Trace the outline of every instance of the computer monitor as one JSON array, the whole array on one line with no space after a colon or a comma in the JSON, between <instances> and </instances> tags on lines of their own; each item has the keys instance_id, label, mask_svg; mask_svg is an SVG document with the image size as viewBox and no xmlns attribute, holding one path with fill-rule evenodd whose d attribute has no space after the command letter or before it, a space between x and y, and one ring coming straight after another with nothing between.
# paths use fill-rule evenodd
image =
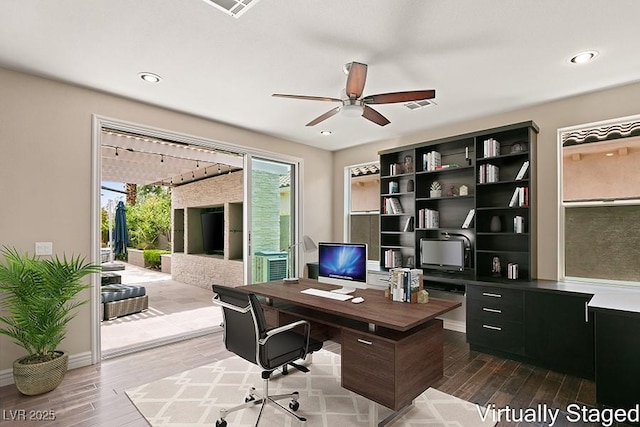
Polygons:
<instances>
[{"instance_id":1,"label":"computer monitor","mask_svg":"<svg viewBox=\"0 0 640 427\"><path fill-rule=\"evenodd\" d=\"M324 283L336 284L345 288L365 288L367 281L367 244L361 243L333 243L321 242L318 244L319 256L319 266L318 281Z\"/></svg>"}]
</instances>

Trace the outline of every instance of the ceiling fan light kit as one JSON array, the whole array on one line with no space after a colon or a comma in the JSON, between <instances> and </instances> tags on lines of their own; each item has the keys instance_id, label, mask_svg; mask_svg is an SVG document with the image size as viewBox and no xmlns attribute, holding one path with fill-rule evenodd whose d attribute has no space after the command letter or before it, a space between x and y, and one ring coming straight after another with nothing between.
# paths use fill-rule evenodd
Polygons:
<instances>
[{"instance_id":1,"label":"ceiling fan light kit","mask_svg":"<svg viewBox=\"0 0 640 427\"><path fill-rule=\"evenodd\" d=\"M388 119L368 105L381 104L406 103L435 98L435 90L425 90L398 92L362 96L366 80L368 65L354 61L345 65L343 69L347 75L344 99L328 97L282 94L276 93L271 96L295 99L334 102L340 102L343 106L336 107L319 116L305 126L313 126L331 117L341 111L344 116L360 116L380 126L384 126L390 123Z\"/></svg>"}]
</instances>

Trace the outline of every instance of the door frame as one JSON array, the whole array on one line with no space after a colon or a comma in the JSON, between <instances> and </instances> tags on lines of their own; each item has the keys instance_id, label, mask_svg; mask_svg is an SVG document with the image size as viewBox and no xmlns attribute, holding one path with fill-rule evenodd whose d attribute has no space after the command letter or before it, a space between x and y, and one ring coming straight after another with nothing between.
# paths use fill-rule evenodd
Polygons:
<instances>
[{"instance_id":1,"label":"door frame","mask_svg":"<svg viewBox=\"0 0 640 427\"><path fill-rule=\"evenodd\" d=\"M243 155L244 159L244 191L243 228L249 231L251 222L247 220L251 205L250 197L251 193L250 180L250 158L256 158L288 163L294 166L294 172L292 186L292 195L295 190L296 199L293 209L295 213L295 238L301 237L302 211L302 182L304 163L302 158L272 152L183 133L109 117L92 114L92 141L91 216L90 223L92 228L90 233L92 250L90 256L92 263L100 264L101 259L100 248L101 236L100 232L101 218L101 178L102 174L101 149L101 130L106 128L164 139L221 150ZM92 275L91 280L91 364L97 364L101 360L100 303L100 290L101 280L98 275ZM248 282L247 267L250 263L248 248L248 240L251 233L247 232L243 236L243 245L244 281ZM299 245L296 249L297 270L300 264Z\"/></svg>"}]
</instances>

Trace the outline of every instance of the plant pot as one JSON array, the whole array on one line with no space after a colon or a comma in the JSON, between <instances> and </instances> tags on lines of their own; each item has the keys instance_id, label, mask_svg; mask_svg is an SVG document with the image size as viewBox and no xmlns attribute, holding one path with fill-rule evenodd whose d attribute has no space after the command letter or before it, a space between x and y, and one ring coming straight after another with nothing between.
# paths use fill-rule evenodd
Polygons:
<instances>
[{"instance_id":1,"label":"plant pot","mask_svg":"<svg viewBox=\"0 0 640 427\"><path fill-rule=\"evenodd\" d=\"M68 367L68 356L65 352L56 351L60 356L52 360L44 362L32 364L25 364L21 362L26 358L17 359L13 364L13 374L15 385L20 392L25 395L39 395L50 391L59 386L63 379Z\"/></svg>"},{"instance_id":2,"label":"plant pot","mask_svg":"<svg viewBox=\"0 0 640 427\"><path fill-rule=\"evenodd\" d=\"M441 197L442 195L442 190L430 190L430 197L433 198Z\"/></svg>"}]
</instances>

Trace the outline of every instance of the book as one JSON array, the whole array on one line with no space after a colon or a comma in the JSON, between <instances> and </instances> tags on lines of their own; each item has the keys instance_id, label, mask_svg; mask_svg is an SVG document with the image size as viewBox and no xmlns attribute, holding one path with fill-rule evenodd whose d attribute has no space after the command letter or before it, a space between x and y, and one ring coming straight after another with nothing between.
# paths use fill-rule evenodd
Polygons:
<instances>
[{"instance_id":1,"label":"book","mask_svg":"<svg viewBox=\"0 0 640 427\"><path fill-rule=\"evenodd\" d=\"M521 187L516 187L513 194L508 206L511 207L513 207L517 205L519 200L519 196Z\"/></svg>"},{"instance_id":2,"label":"book","mask_svg":"<svg viewBox=\"0 0 640 427\"><path fill-rule=\"evenodd\" d=\"M470 209L467 215L461 228L465 229L469 228L471 222L473 218L475 213L475 209Z\"/></svg>"},{"instance_id":3,"label":"book","mask_svg":"<svg viewBox=\"0 0 640 427\"><path fill-rule=\"evenodd\" d=\"M398 193L399 191L399 185L398 181L390 181L389 184L389 193Z\"/></svg>"},{"instance_id":4,"label":"book","mask_svg":"<svg viewBox=\"0 0 640 427\"><path fill-rule=\"evenodd\" d=\"M529 162L527 159L522 165L516 176L515 180L520 180L524 178L524 176L526 173L529 166Z\"/></svg>"},{"instance_id":5,"label":"book","mask_svg":"<svg viewBox=\"0 0 640 427\"><path fill-rule=\"evenodd\" d=\"M400 214L404 212L401 204L399 200L400 199L398 199L394 197L389 197L391 198L388 198L391 210L387 213L396 214Z\"/></svg>"},{"instance_id":6,"label":"book","mask_svg":"<svg viewBox=\"0 0 640 427\"><path fill-rule=\"evenodd\" d=\"M403 231L406 232L414 231L413 230L413 217L410 217L406 220Z\"/></svg>"}]
</instances>

